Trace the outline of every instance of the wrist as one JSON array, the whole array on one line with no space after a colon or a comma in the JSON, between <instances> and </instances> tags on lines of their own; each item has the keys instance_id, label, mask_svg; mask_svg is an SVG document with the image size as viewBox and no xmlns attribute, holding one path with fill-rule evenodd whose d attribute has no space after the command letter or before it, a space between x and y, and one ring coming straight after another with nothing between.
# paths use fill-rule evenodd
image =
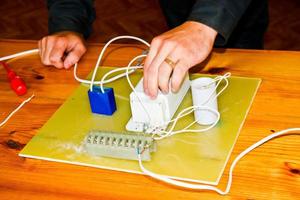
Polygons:
<instances>
[{"instance_id":1,"label":"wrist","mask_svg":"<svg viewBox=\"0 0 300 200\"><path fill-rule=\"evenodd\" d=\"M61 36L68 36L72 35L70 36L75 36L80 37L83 41L84 39L84 38L83 34L78 32L72 31L59 31L61 32L56 32L50 35Z\"/></svg>"},{"instance_id":2,"label":"wrist","mask_svg":"<svg viewBox=\"0 0 300 200\"><path fill-rule=\"evenodd\" d=\"M188 21L184 23L192 27L197 31L201 32L210 43L213 44L215 40L218 33L216 30L211 27L199 22L193 21Z\"/></svg>"}]
</instances>

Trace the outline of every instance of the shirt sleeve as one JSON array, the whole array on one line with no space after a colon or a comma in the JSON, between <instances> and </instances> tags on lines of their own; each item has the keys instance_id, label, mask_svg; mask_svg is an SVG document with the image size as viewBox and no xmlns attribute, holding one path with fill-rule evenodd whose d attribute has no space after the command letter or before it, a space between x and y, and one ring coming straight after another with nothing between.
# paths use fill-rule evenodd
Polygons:
<instances>
[{"instance_id":1,"label":"shirt sleeve","mask_svg":"<svg viewBox=\"0 0 300 200\"><path fill-rule=\"evenodd\" d=\"M87 39L92 31L92 24L95 19L95 15L94 2L93 0L47 0L47 5L49 14L48 23L49 34L51 34L62 31L73 31L82 34Z\"/></svg>"},{"instance_id":2,"label":"shirt sleeve","mask_svg":"<svg viewBox=\"0 0 300 200\"><path fill-rule=\"evenodd\" d=\"M235 28L243 14L246 10L251 1L252 0L196 0L188 18L188 20L200 22L216 30L218 33L215 43L218 47L218 45L222 46L227 42L231 34Z\"/></svg>"}]
</instances>

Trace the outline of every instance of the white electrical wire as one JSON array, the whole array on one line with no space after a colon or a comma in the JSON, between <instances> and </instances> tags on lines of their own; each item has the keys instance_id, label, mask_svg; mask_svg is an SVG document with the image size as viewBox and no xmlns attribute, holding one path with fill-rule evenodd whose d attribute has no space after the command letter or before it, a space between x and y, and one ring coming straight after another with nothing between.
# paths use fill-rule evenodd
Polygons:
<instances>
[{"instance_id":1,"label":"white electrical wire","mask_svg":"<svg viewBox=\"0 0 300 200\"><path fill-rule=\"evenodd\" d=\"M158 133L159 137L154 137L154 139L158 140L172 135L184 132L201 132L206 131L214 127L218 122L220 118L220 114L217 110L204 106L207 102L212 100L211 98L213 94L211 94L207 101L201 106L193 106L186 108L179 113L176 118L169 121L168 124L172 122L173 123L171 127L168 131L162 131ZM103 84L105 84L116 80L122 77L126 76L129 85L137 97L147 114L150 120L150 116L142 102L140 98L137 94L132 83L129 78L129 74L133 73L136 69L143 68L140 66L131 66L136 60L142 58L146 57L146 55L141 55L137 56L130 61L127 67L125 67L113 70L107 73L102 77L101 81L95 81L95 79L99 65L101 61L105 51L110 44L115 41L121 39L133 39L141 42L150 47L150 44L144 40L133 36L120 36L112 39L104 46L99 56L93 72L92 79L88 80L82 79L77 76L77 68L78 64L76 63L74 67L74 78L78 81L82 83L90 84L90 90L92 91L94 84L100 84L102 92L104 92ZM234 168L239 160L248 153L254 149L274 138L285 134L289 132L296 131L300 131L300 128L290 128L270 135L266 137L254 144L249 147L237 156L230 167L229 176L228 182L225 190L223 191L214 186L208 185L194 184L175 180L152 172L148 170L143 166L141 156L142 152L137 148L138 159L141 170L147 175L167 183L181 187L193 189L207 190L211 190L223 195L227 194L230 190L231 185L232 181L232 176ZM213 113L217 116L217 120L211 126L201 129L195 130L187 129L197 122L196 120L181 130L173 131L178 120L183 117L198 109L204 109L209 111ZM218 81L215 88L217 88L223 79L225 81L225 85L217 94L214 99L218 97L228 86L228 81L227 79L230 75L230 73L226 73L225 75L221 76L215 78L215 81ZM34 93L33 95L24 101L13 111L0 123L0 127L4 125L12 116L28 102L34 97ZM2 61L25 55L36 53L40 50L37 49L30 50L18 53L0 58L0 61ZM121 70L126 70L126 72L113 77L107 80L105 80L109 75L118 71L123 71Z\"/></svg>"},{"instance_id":2,"label":"white electrical wire","mask_svg":"<svg viewBox=\"0 0 300 200\"><path fill-rule=\"evenodd\" d=\"M153 139L156 140L160 140L167 137L177 134L182 133L193 133L191 132L197 133L204 132L209 130L216 126L216 125L219 121L220 117L220 113L218 111L207 106L191 106L184 109L178 114L176 118L171 121L173 121L172 124L171 128L167 131L161 131L153 133ZM187 115L185 112L189 111L188 112L188 115L196 110L205 110L209 111L214 114L215 114L217 118L216 119L214 123L207 127L200 129L187 129L189 128L197 122L197 120L195 120L184 128L180 130L174 131L173 131L178 120L183 117Z\"/></svg>"},{"instance_id":3,"label":"white electrical wire","mask_svg":"<svg viewBox=\"0 0 300 200\"><path fill-rule=\"evenodd\" d=\"M230 74L232 73L229 72L225 73L225 74L221 76L216 76L218 77L214 78L214 81L213 81L207 85L203 86L204 87L208 87L214 83L217 82L217 83L214 90L213 90L209 96L209 98L203 103L201 104L203 105L207 104L210 101L214 101L221 93L225 91L225 90L228 86L229 85L228 78L232 75ZM225 84L223 88L215 95L213 99L211 99L214 93L223 80L225 81Z\"/></svg>"},{"instance_id":4,"label":"white electrical wire","mask_svg":"<svg viewBox=\"0 0 300 200\"><path fill-rule=\"evenodd\" d=\"M164 123L166 125L167 125L172 122L174 122L173 123L169 131L164 131L154 132L152 135L155 140L159 140L172 135L185 132L202 132L207 131L214 127L218 122L220 118L220 115L218 111L207 106L191 106L184 109L178 114L176 118ZM217 118L215 122L211 125L205 128L201 129L187 129L197 122L196 120L181 130L173 131L178 120L183 117L187 115L186 111L189 114L194 111L199 109L203 110L207 110L211 112L217 116ZM151 117L139 96L135 90L135 89L129 77L129 69L131 69L134 62L139 59L146 57L146 55L140 55L135 57L131 60L126 68L126 70L125 74L126 74L127 81L133 92L136 96L141 105L146 113L149 120L149 124L151 124ZM223 80L227 81L225 85L221 90L215 97L216 98L226 89L228 85L228 81L227 79L230 75L230 73L226 73L225 75L216 77L215 81L219 81L217 82L216 89L222 80ZM159 127L149 127L154 131L159 130ZM110 72L102 77L102 81L105 79L106 75L108 76ZM104 92L104 88L101 88L103 91ZM211 98L210 96L209 99Z\"/></svg>"},{"instance_id":5,"label":"white electrical wire","mask_svg":"<svg viewBox=\"0 0 300 200\"><path fill-rule=\"evenodd\" d=\"M207 106L205 106L208 102L214 100L227 88L229 84L228 79L231 75L230 73L227 73L221 76L217 76L214 80L214 81L205 86L206 87L216 82L218 82L217 83L214 90L209 96L207 100L200 106L191 106L184 109L178 114L176 118L166 122L163 124L167 125L172 122L172 124L171 128L167 131L161 130L157 128L158 127L153 128L153 139L158 140L174 135L179 133L198 132L204 132L209 130L216 126L216 125L220 119L220 113L216 110ZM187 129L189 128L196 123L197 123L197 119L181 130L173 131L179 119L191 113L196 110L206 110L216 115L216 119L214 123L209 126L202 129ZM223 88L215 95L213 99L212 100L213 94L218 87L222 81L223 79L225 82L225 84Z\"/></svg>"},{"instance_id":6,"label":"white electrical wire","mask_svg":"<svg viewBox=\"0 0 300 200\"><path fill-rule=\"evenodd\" d=\"M124 39L131 39L139 41L142 43L143 43L149 47L150 47L150 44L144 40L140 38L132 36L119 36L117 37L116 37L112 39L108 42L107 42L103 48L100 53L94 69L90 85L90 91L94 90L93 89L93 86L97 72L99 66L105 51L106 51L107 47L113 42L117 40ZM104 83L99 83L102 84Z\"/></svg>"},{"instance_id":7,"label":"white electrical wire","mask_svg":"<svg viewBox=\"0 0 300 200\"><path fill-rule=\"evenodd\" d=\"M124 39L131 39L139 41L150 47L150 44L144 40L140 38L132 36L120 36L112 39L103 47L97 61L92 78L92 80L88 80L82 79L77 76L77 71L78 63L75 63L73 71L74 77L76 80L82 83L90 84L90 90L92 91L93 84L100 84L101 86L101 90L104 94L103 84L105 84L116 80L132 73L137 69L143 67L137 66L139 67L130 67L130 72L126 67L113 70L105 74L101 81L96 81L94 80L100 63L104 54L104 53L109 45L113 42L117 40ZM31 49L33 50L28 50L14 54L7 56L2 57L1 56L0 61L8 60L14 58L31 54L38 53L40 49ZM18 107L12 112L9 115L2 123L1 121L0 127L7 122L8 119L16 112L26 103L31 100L31 99L34 95L32 97L26 100ZM111 74L121 70L126 70L126 75L125 73L119 74L107 80L104 79Z\"/></svg>"},{"instance_id":8,"label":"white electrical wire","mask_svg":"<svg viewBox=\"0 0 300 200\"><path fill-rule=\"evenodd\" d=\"M32 96L25 100L14 110L0 123L0 127L4 125L15 113L19 110L27 103L36 95L33 94Z\"/></svg>"},{"instance_id":9,"label":"white electrical wire","mask_svg":"<svg viewBox=\"0 0 300 200\"><path fill-rule=\"evenodd\" d=\"M154 178L169 184L185 188L200 190L209 190L217 192L218 194L225 195L229 193L232 183L233 175L233 171L238 161L251 151L274 138L281 136L288 133L293 132L300 131L300 128L290 128L272 134L262 139L249 147L239 154L234 160L230 167L228 181L225 190L221 190L218 188L214 186L201 184L197 184L189 183L172 179L165 176L154 173L148 170L143 166L142 162L141 155L143 151L138 149L137 148L138 159L139 165L142 171L147 175Z\"/></svg>"},{"instance_id":10,"label":"white electrical wire","mask_svg":"<svg viewBox=\"0 0 300 200\"><path fill-rule=\"evenodd\" d=\"M31 49L33 50L29 50L21 52L7 56L2 57L1 56L0 61L3 61L18 57L27 55L31 54L38 53L39 50L37 49ZM32 96L25 100L14 110L1 122L0 123L0 127L4 125L15 113L19 110L28 102L36 95L33 94Z\"/></svg>"},{"instance_id":11,"label":"white electrical wire","mask_svg":"<svg viewBox=\"0 0 300 200\"><path fill-rule=\"evenodd\" d=\"M8 56L2 57L1 56L0 61L8 60L14 58L27 55L37 53L40 51L37 49L31 49L33 50L28 50L14 54Z\"/></svg>"},{"instance_id":12,"label":"white electrical wire","mask_svg":"<svg viewBox=\"0 0 300 200\"><path fill-rule=\"evenodd\" d=\"M120 74L116 76L111 79L106 80L103 82L94 80L100 63L104 54L104 53L109 45L113 42L117 40L124 39L131 39L139 41L149 47L150 47L150 44L144 40L140 38L132 36L128 36L124 35L126 36L119 36L112 39L104 46L99 56L96 64L95 67L93 75L92 80L88 80L79 78L77 75L77 71L78 63L76 63L75 62L73 71L74 77L78 82L79 82L87 84L91 84L91 88L93 84L105 84L111 82L120 78L126 76L126 74ZM38 53L39 51L39 49L31 49L33 50L28 50L14 54L7 56L2 57L1 56L0 61L8 60L14 58L31 54ZM131 74L136 70L131 70L127 73Z\"/></svg>"},{"instance_id":13,"label":"white electrical wire","mask_svg":"<svg viewBox=\"0 0 300 200\"><path fill-rule=\"evenodd\" d=\"M129 84L131 88L136 95L138 99L145 111L148 116L150 123L151 119L149 114L140 98L137 94L129 78L129 74L133 73L137 68L143 68L139 66L137 67L131 66L136 60L142 58L146 57L146 55L140 55L132 59L129 63L127 67L119 68L111 71L107 73L102 77L101 81L95 81L95 77L103 56L108 46L113 42L117 40L124 39L131 39L139 41L144 44L150 47L150 44L144 40L140 38L132 36L119 36L112 39L108 42L104 46L100 53L96 64L93 72L92 79L88 80L82 79L77 76L77 70L78 64L76 63L73 71L75 79L80 82L90 84L90 89L92 92L94 84L100 84L102 93L104 93L103 83L104 84L117 80L122 77L126 76ZM168 131L161 131L159 134L161 139L162 138L183 132L195 132L198 130L192 130L186 129L192 126L195 122L195 121L183 129L178 131L173 131L174 128L179 118L186 116L187 115L183 113L187 110L189 110L192 112L196 109L205 109L217 115L217 119L215 123L208 127L197 131L200 132L206 131L210 129L216 125L220 117L215 110L207 107L198 107L190 107L184 110L174 119L166 123L173 122L172 128ZM0 58L0 61L9 59L38 52L38 49L34 49L26 51ZM214 80L218 82L215 88L217 88L221 81L224 80L226 81L226 85L224 87L215 97L216 98L225 90L228 85L227 77L231 75L225 74L224 76L218 77ZM113 77L107 80L104 80L111 74L122 70L126 70L126 72ZM211 100L212 93L208 100ZM160 139L157 136L156 139Z\"/></svg>"},{"instance_id":14,"label":"white electrical wire","mask_svg":"<svg viewBox=\"0 0 300 200\"><path fill-rule=\"evenodd\" d=\"M100 88L102 93L104 93L104 86L102 86L106 83L114 81L122 77L127 76L132 73L135 72L136 69L141 69L144 67L140 66L129 66L131 67L126 66L128 67L117 68L106 73L102 78L100 82ZM112 79L106 80L105 80L108 76L116 72L121 71L123 71L126 70L126 72L122 74L120 74L111 78ZM133 69L131 71L127 70L129 69Z\"/></svg>"},{"instance_id":15,"label":"white electrical wire","mask_svg":"<svg viewBox=\"0 0 300 200\"><path fill-rule=\"evenodd\" d=\"M78 64L77 62L74 66L74 68L73 72L75 80L76 80L81 83L87 84L91 84L91 80L82 79L77 76L77 70ZM106 84L116 80L125 76L126 76L125 72L124 74L118 74L118 75L113 77L113 78L106 80L102 82L103 81L94 81L93 84ZM129 73L130 74L136 71L134 70L130 70Z\"/></svg>"}]
</instances>

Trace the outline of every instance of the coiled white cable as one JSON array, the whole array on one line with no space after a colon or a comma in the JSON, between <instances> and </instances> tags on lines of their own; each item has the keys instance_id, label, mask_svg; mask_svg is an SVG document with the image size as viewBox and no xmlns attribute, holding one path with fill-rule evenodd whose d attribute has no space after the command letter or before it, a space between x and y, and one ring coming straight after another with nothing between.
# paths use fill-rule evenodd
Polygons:
<instances>
[{"instance_id":1,"label":"coiled white cable","mask_svg":"<svg viewBox=\"0 0 300 200\"><path fill-rule=\"evenodd\" d=\"M229 193L232 183L233 175L233 171L238 161L251 151L274 138L278 137L291 132L299 132L295 134L300 134L300 128L290 128L272 134L262 139L249 147L239 154L234 160L230 167L228 181L225 190L222 190L214 186L202 184L196 184L180 181L161 175L155 173L148 170L143 166L141 156L143 150L141 150L137 149L138 159L139 165L142 171L147 175L154 178L169 184L185 188L200 190L208 190L217 192L218 194L225 195Z\"/></svg>"}]
</instances>

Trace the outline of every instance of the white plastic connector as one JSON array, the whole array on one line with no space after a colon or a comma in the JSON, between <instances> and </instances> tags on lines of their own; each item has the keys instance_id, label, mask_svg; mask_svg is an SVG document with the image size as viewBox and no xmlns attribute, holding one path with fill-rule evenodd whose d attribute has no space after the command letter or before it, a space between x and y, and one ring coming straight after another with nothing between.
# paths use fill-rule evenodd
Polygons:
<instances>
[{"instance_id":1,"label":"white plastic connector","mask_svg":"<svg viewBox=\"0 0 300 200\"><path fill-rule=\"evenodd\" d=\"M135 88L136 93L132 92L130 95L130 105L131 109L132 117L126 126L127 131L146 132L156 132L152 129L158 129L163 130L167 127L168 123L172 118L179 106L190 87L190 83L188 75L187 75L179 91L176 93L169 92L168 94L164 94L159 91L157 98L153 100L148 97L144 92L143 87L143 79L141 79Z\"/></svg>"}]
</instances>

